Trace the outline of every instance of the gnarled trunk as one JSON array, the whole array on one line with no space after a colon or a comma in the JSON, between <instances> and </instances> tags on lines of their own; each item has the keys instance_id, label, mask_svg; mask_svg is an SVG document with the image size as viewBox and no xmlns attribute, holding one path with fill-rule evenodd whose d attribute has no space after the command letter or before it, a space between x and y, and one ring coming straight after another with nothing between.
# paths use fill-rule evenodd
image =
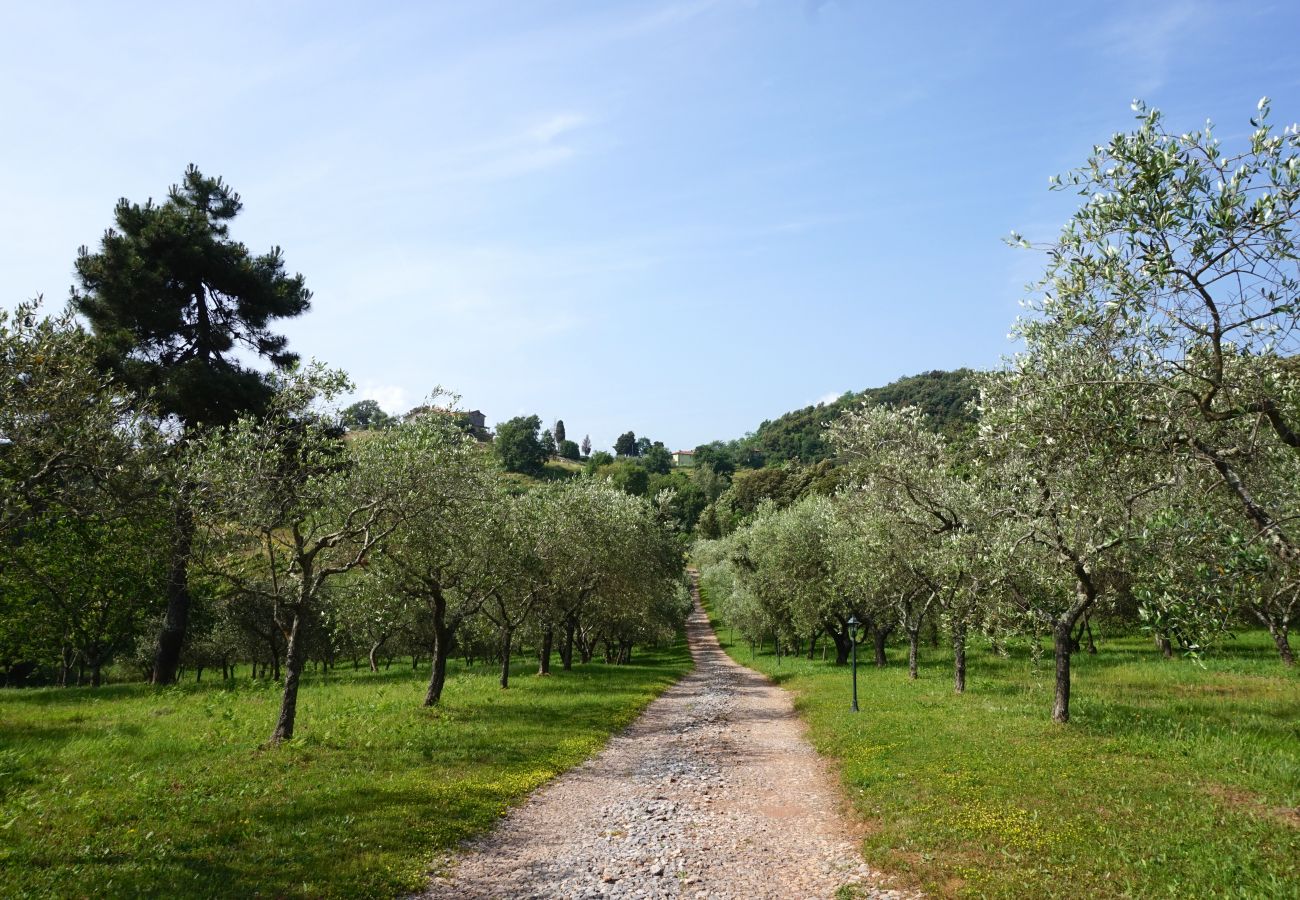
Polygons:
<instances>
[{"instance_id":1,"label":"gnarled trunk","mask_svg":"<svg viewBox=\"0 0 1300 900\"><path fill-rule=\"evenodd\" d=\"M1289 667L1295 667L1295 661L1292 649L1289 644L1288 631L1286 627L1280 627L1270 624L1269 629L1270 633L1273 638L1283 664Z\"/></svg>"},{"instance_id":2,"label":"gnarled trunk","mask_svg":"<svg viewBox=\"0 0 1300 900\"><path fill-rule=\"evenodd\" d=\"M853 642L848 630L844 625L828 631L836 649L835 666L843 666L848 664Z\"/></svg>"},{"instance_id":3,"label":"gnarled trunk","mask_svg":"<svg viewBox=\"0 0 1300 900\"><path fill-rule=\"evenodd\" d=\"M893 626L877 627L873 628L873 637L875 656L875 665L882 668L887 666L886 645L889 635L893 630Z\"/></svg>"},{"instance_id":4,"label":"gnarled trunk","mask_svg":"<svg viewBox=\"0 0 1300 900\"><path fill-rule=\"evenodd\" d=\"M916 680L918 676L918 662L920 631L919 628L910 628L906 629L909 640L908 671L908 676L910 680Z\"/></svg>"},{"instance_id":5,"label":"gnarled trunk","mask_svg":"<svg viewBox=\"0 0 1300 900\"><path fill-rule=\"evenodd\" d=\"M445 685L447 663L451 649L453 634L453 630L447 626L445 614L446 610L445 602L439 602L435 604L433 619L434 640L432 650L432 659L430 680L423 703L426 708L440 703L441 694Z\"/></svg>"},{"instance_id":6,"label":"gnarled trunk","mask_svg":"<svg viewBox=\"0 0 1300 900\"><path fill-rule=\"evenodd\" d=\"M300 631L302 617L300 613L295 613L290 632L285 662L285 676L281 707L278 720L269 742L273 745L292 738L296 716L296 706L300 677L304 662L304 645Z\"/></svg>"}]
</instances>

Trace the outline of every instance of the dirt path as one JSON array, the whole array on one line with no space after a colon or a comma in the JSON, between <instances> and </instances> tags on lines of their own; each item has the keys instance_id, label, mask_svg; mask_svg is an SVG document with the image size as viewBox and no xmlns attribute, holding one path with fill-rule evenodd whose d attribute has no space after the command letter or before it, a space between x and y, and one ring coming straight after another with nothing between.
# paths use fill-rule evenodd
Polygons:
<instances>
[{"instance_id":1,"label":"dirt path","mask_svg":"<svg viewBox=\"0 0 1300 900\"><path fill-rule=\"evenodd\" d=\"M722 650L697 600L687 631L696 669L650 705L644 714L597 756L543 788L507 816L493 833L467 846L447 876L433 879L426 898L503 898L599 897L799 898L832 897L841 886L857 885L856 897L901 897L910 895L881 888L855 848L832 776L804 738L788 695L761 676L731 661Z\"/></svg>"}]
</instances>

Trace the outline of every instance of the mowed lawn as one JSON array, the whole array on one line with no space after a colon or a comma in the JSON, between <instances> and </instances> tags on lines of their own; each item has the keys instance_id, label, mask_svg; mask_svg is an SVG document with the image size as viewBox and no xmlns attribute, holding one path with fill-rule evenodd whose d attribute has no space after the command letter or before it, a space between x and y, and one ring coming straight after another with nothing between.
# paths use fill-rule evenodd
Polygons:
<instances>
[{"instance_id":1,"label":"mowed lawn","mask_svg":"<svg viewBox=\"0 0 1300 900\"><path fill-rule=\"evenodd\" d=\"M424 673L398 666L376 674L338 669L327 677L309 676L300 693L297 735L291 745L262 750L278 709L279 685L252 682L187 684L157 691L144 685L0 691L0 896L388 897L419 888L434 854L492 826L508 807L550 778L589 756L691 665L683 640L669 650L638 651L631 666L591 664L538 679L534 664L521 661L506 692L499 689L492 666L453 672L440 709L423 710Z\"/></svg>"},{"instance_id":2,"label":"mowed lawn","mask_svg":"<svg viewBox=\"0 0 1300 900\"><path fill-rule=\"evenodd\" d=\"M891 666L881 671L859 655L860 713L850 713L850 673L825 662L782 658L779 668L770 647L752 660L750 648L715 617L715 628L732 657L769 675L792 691L817 749L840 763L845 790L866 828L865 849L869 862L939 896L1040 897L1300 897L1300 673L1284 671L1266 634L1247 632L1200 666L1188 660L1164 661L1145 638L1106 639L1098 655L1076 654L1071 724L1061 727L1050 723L1053 665L1050 654L1036 665L1022 643L1003 659L973 640L965 696L953 694L949 652L926 647L918 682L906 680L905 647L891 649Z\"/></svg>"}]
</instances>

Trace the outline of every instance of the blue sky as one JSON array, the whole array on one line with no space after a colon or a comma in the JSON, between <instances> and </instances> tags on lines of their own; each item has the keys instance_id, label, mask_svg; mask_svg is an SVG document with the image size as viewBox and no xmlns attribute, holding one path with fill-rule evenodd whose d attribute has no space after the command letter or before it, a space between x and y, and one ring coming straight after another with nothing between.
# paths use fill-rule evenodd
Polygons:
<instances>
[{"instance_id":1,"label":"blue sky","mask_svg":"<svg viewBox=\"0 0 1300 900\"><path fill-rule=\"evenodd\" d=\"M296 350L347 369L365 395L400 413L440 384L495 421L534 411L605 448L627 428L680 448L740 435L784 411L931 368L992 367L1011 349L1006 332L1042 259L1000 243L1010 230L1051 238L1078 198L1047 191L1048 177L1082 162L1093 144L1132 124L1129 100L1141 96L1183 130L1213 118L1226 141L1242 133L1260 95L1272 96L1278 126L1300 118L1300 67L1294 52L1300 9L1292 3L886 4L864 0L653 0L622 2L475 1L434 3L7 4L0 36L0 302L7 306L39 293L61 304L71 282L76 247L98 241L117 198L161 197L191 161L232 183L246 201L234 235L258 251L277 243L315 292L313 311L285 327Z\"/></svg>"}]
</instances>

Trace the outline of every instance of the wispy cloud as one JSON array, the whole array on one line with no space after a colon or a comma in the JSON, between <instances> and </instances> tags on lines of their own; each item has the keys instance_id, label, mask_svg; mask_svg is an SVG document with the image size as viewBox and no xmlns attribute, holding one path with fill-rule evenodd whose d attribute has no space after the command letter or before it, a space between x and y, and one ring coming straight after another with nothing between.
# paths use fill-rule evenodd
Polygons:
<instances>
[{"instance_id":1,"label":"wispy cloud","mask_svg":"<svg viewBox=\"0 0 1300 900\"><path fill-rule=\"evenodd\" d=\"M1104 51L1130 70L1135 95L1146 98L1163 87L1169 77L1175 57L1196 34L1214 23L1215 11L1211 5L1201 0L1173 0L1173 2L1128 8L1118 17L1107 22L1087 37L1101 44Z\"/></svg>"}]
</instances>

